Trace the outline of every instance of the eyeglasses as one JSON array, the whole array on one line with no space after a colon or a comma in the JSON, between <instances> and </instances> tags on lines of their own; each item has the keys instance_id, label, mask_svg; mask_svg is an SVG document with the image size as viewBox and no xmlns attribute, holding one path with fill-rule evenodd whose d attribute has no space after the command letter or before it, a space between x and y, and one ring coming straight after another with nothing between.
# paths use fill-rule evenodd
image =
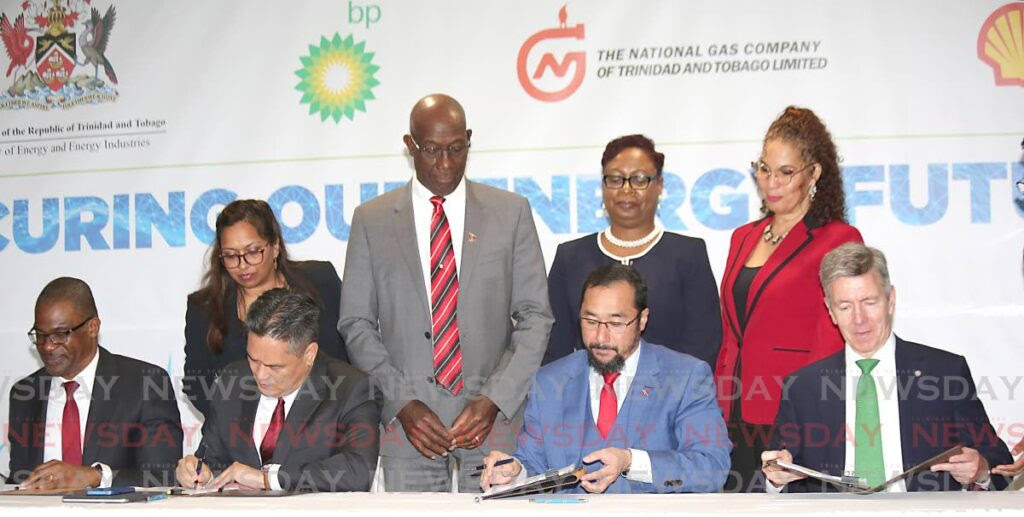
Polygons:
<instances>
[{"instance_id":1,"label":"eyeglasses","mask_svg":"<svg viewBox=\"0 0 1024 517\"><path fill-rule=\"evenodd\" d=\"M27 333L30 340L34 345L43 345L48 339L50 343L57 345L62 345L68 342L71 334L81 328L96 316L91 316L81 323L68 330L64 330L46 333L41 332L34 328Z\"/></svg>"},{"instance_id":2,"label":"eyeglasses","mask_svg":"<svg viewBox=\"0 0 1024 517\"><path fill-rule=\"evenodd\" d=\"M267 247L260 247L262 248L246 250L243 254L223 253L219 257L226 268L231 269L240 267L243 258L247 265L253 266L260 265L264 260L264 252Z\"/></svg>"},{"instance_id":3,"label":"eyeglasses","mask_svg":"<svg viewBox=\"0 0 1024 517\"><path fill-rule=\"evenodd\" d=\"M456 159L466 156L471 145L469 140L454 143L445 148L437 145L429 144L421 147L413 137L412 142L417 152L421 153L431 160L435 160L439 158L443 152L446 152L449 158Z\"/></svg>"},{"instance_id":4,"label":"eyeglasses","mask_svg":"<svg viewBox=\"0 0 1024 517\"><path fill-rule=\"evenodd\" d=\"M621 189L627 182L635 190L645 190L658 176L636 175L628 177L615 175L603 175L602 180L604 187L611 189Z\"/></svg>"},{"instance_id":5,"label":"eyeglasses","mask_svg":"<svg viewBox=\"0 0 1024 517\"><path fill-rule=\"evenodd\" d=\"M639 320L641 313L638 313L634 318L626 322L606 321L602 321L590 318L581 318L581 322L584 329L594 331L599 330L601 326L605 326L610 333L618 335L625 333L628 327L633 323Z\"/></svg>"},{"instance_id":6,"label":"eyeglasses","mask_svg":"<svg viewBox=\"0 0 1024 517\"><path fill-rule=\"evenodd\" d=\"M789 167L780 168L773 171L762 161L751 161L751 168L755 177L760 180L766 182L774 175L778 183L783 186L788 185L792 180L795 175L815 165L814 162L800 169L796 169Z\"/></svg>"}]
</instances>

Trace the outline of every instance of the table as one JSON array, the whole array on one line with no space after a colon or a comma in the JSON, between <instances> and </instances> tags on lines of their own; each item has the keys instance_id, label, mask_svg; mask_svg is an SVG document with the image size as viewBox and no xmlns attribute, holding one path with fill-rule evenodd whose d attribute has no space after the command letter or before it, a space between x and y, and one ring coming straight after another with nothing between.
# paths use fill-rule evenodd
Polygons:
<instances>
[{"instance_id":1,"label":"table","mask_svg":"<svg viewBox=\"0 0 1024 517\"><path fill-rule=\"evenodd\" d=\"M162 501L128 504L63 504L58 496L0 496L0 513L8 517L26 517L32 515L73 515L105 513L171 515L194 517L215 509L217 517L307 513L325 513L353 515L368 514L446 515L528 516L541 515L632 515L636 517L655 514L783 515L841 515L904 516L908 514L931 515L969 512L973 514L998 512L1007 515L1024 515L1024 492L950 492L946 493L875 494L870 496L845 494L701 494L643 495L600 495L582 496L589 502L578 504L537 504L525 499L475 502L472 494L367 493L313 494L276 498L173 497Z\"/></svg>"}]
</instances>

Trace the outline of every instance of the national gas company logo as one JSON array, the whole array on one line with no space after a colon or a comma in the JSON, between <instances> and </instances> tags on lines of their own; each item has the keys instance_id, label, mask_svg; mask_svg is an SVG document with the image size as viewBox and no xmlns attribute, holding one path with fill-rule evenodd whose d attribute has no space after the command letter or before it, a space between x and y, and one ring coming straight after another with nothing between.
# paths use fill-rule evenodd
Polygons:
<instances>
[{"instance_id":1,"label":"national gas company logo","mask_svg":"<svg viewBox=\"0 0 1024 517\"><path fill-rule=\"evenodd\" d=\"M92 0L25 0L20 4L21 12L16 14L0 13L0 34L9 62L3 78L10 81L6 90L0 93L0 109L16 110L21 109L47 110L57 108L65 109L84 104L97 104L116 101L119 95L115 87L119 82L107 54L116 18L114 5L109 5L103 14L92 4ZM82 71L75 76L76 69Z\"/></svg>"},{"instance_id":2,"label":"national gas company logo","mask_svg":"<svg viewBox=\"0 0 1024 517\"><path fill-rule=\"evenodd\" d=\"M1017 2L1000 7L986 19L979 32L977 47L978 58L993 68L996 86L1024 86L1024 3Z\"/></svg>"},{"instance_id":3,"label":"national gas company logo","mask_svg":"<svg viewBox=\"0 0 1024 517\"><path fill-rule=\"evenodd\" d=\"M566 39L583 41L585 37L585 27L583 23L568 25L567 6L563 5L558 14L558 27L543 29L529 37L520 48L517 60L517 75L520 83L525 92L535 99L546 102L556 102L564 100L574 94L582 84L586 71L586 52L581 50L565 52L560 61L552 52L544 52L538 61L533 60L535 46L543 42L553 40ZM573 75L565 79L571 68ZM531 72L530 62L536 63Z\"/></svg>"}]
</instances>

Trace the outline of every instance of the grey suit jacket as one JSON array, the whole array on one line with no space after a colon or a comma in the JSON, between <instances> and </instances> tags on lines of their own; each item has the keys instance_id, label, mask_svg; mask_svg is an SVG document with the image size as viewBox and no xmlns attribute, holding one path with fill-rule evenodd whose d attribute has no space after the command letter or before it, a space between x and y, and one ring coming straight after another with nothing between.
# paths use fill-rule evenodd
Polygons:
<instances>
[{"instance_id":1,"label":"grey suit jacket","mask_svg":"<svg viewBox=\"0 0 1024 517\"><path fill-rule=\"evenodd\" d=\"M553 320L548 299L545 267L529 203L524 197L466 180L466 201L462 256L458 262L459 280L458 318L463 362L464 389L456 397L434 383L430 312L416 238L410 185L388 192L356 208L351 227L341 297L339 327L353 364L372 375L383 396L381 420L386 426L409 400L422 400L449 426L469 400L481 394L493 401L507 420L520 411L532 377L541 361ZM381 454L396 457L415 457L420 455L408 442L400 425L389 425L382 439Z\"/></svg>"}]
</instances>

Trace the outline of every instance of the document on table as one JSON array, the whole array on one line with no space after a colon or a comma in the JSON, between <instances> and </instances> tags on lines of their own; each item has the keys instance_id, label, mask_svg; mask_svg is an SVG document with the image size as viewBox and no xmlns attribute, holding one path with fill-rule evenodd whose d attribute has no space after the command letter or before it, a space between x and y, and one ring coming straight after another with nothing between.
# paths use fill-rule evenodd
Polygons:
<instances>
[{"instance_id":1,"label":"document on table","mask_svg":"<svg viewBox=\"0 0 1024 517\"><path fill-rule=\"evenodd\" d=\"M853 476L835 476L802 466L786 462L778 461L773 462L780 467L790 471L799 473L811 478L816 479L837 487L842 491L864 495L883 491L892 484L928 469L937 464L947 462L950 457L961 453L963 446L956 446L937 455L875 486L868 486L864 480Z\"/></svg>"},{"instance_id":2,"label":"document on table","mask_svg":"<svg viewBox=\"0 0 1024 517\"><path fill-rule=\"evenodd\" d=\"M585 468L574 464L558 469L553 469L541 474L529 477L520 482L507 485L493 487L482 495L477 497L477 500L493 499L535 494L561 487L576 484L585 473Z\"/></svg>"},{"instance_id":3,"label":"document on table","mask_svg":"<svg viewBox=\"0 0 1024 517\"><path fill-rule=\"evenodd\" d=\"M136 488L136 492L159 492L174 496L207 497L279 497L297 495L304 492L277 490L279 491L268 490L246 489L233 486L229 486L222 489L209 489L201 487L190 489L179 487L156 487Z\"/></svg>"}]
</instances>

